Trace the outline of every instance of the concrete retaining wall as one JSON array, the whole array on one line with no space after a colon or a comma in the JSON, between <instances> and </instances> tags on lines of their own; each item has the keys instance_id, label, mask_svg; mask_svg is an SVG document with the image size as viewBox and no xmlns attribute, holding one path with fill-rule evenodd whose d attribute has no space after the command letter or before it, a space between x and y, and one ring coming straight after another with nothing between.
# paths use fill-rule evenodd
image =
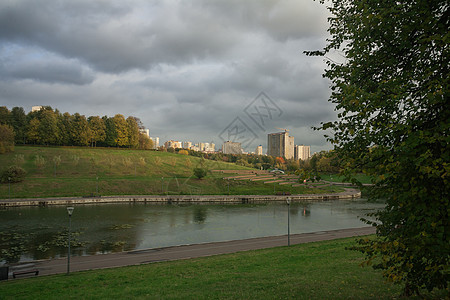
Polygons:
<instances>
[{"instance_id":1,"label":"concrete retaining wall","mask_svg":"<svg viewBox=\"0 0 450 300\"><path fill-rule=\"evenodd\" d=\"M355 189L347 189L345 192L332 194L316 194L294 195L221 195L169 195L165 196L151 195L145 196L141 195L133 196L113 196L81 198L74 197L62 198L28 199L17 199L9 201L0 200L0 208L28 206L39 206L43 207L51 205L63 205L88 204L113 203L133 203L137 202L141 203L164 204L175 204L198 203L233 204L259 203L279 201L285 201L288 196L292 201L315 200L319 201L330 200L360 198L361 192Z\"/></svg>"}]
</instances>

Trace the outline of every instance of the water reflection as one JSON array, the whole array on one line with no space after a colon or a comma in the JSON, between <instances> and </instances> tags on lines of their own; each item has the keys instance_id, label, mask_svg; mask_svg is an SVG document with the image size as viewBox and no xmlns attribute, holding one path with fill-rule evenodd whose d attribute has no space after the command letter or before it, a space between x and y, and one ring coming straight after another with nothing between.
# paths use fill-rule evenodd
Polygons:
<instances>
[{"instance_id":1,"label":"water reflection","mask_svg":"<svg viewBox=\"0 0 450 300\"><path fill-rule=\"evenodd\" d=\"M157 205L133 204L85 205L77 206L72 217L72 247L74 255L86 255L187 244L240 239L286 234L287 206L283 202L253 205ZM31 207L0 210L0 248L1 260L8 260L9 262L61 257L67 255L67 235L68 219L65 207L50 207L44 208ZM303 203L294 202L289 206L291 234L365 226L359 219L366 214L382 207L383 203L370 203L363 199L356 200Z\"/></svg>"}]
</instances>

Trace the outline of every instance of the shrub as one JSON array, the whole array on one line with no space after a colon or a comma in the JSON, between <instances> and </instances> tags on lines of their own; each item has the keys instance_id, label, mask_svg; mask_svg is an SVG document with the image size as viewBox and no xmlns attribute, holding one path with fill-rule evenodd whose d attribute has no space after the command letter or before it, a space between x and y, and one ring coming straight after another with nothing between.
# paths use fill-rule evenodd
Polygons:
<instances>
[{"instance_id":1,"label":"shrub","mask_svg":"<svg viewBox=\"0 0 450 300\"><path fill-rule=\"evenodd\" d=\"M207 172L207 170L203 168L195 168L193 171L195 176L199 179L200 179L206 176Z\"/></svg>"},{"instance_id":2,"label":"shrub","mask_svg":"<svg viewBox=\"0 0 450 300\"><path fill-rule=\"evenodd\" d=\"M1 182L3 183L7 183L9 182L14 183L23 181L25 176L26 176L26 171L22 168L18 166L11 166L3 172L1 176Z\"/></svg>"}]
</instances>

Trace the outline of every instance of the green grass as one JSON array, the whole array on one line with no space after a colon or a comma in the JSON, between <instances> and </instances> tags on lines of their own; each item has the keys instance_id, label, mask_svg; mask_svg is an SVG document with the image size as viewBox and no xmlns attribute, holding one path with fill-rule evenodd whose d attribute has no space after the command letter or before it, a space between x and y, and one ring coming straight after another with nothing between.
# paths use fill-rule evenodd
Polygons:
<instances>
[{"instance_id":1,"label":"green grass","mask_svg":"<svg viewBox=\"0 0 450 300\"><path fill-rule=\"evenodd\" d=\"M4 282L0 283L0 299L60 299L64 298L79 299L395 299L401 292L401 286L386 283L380 272L368 267L359 267L363 255L357 252L344 249L355 244L354 237L340 240L310 243L292 246L244 252L233 254L170 262L163 262L146 265L72 273L68 276L64 275L45 276ZM436 294L426 295L437 298Z\"/></svg>"},{"instance_id":2,"label":"green grass","mask_svg":"<svg viewBox=\"0 0 450 300\"><path fill-rule=\"evenodd\" d=\"M321 178L324 180L332 182L349 182L344 180L344 176L340 176L337 174L321 174ZM362 183L364 184L368 184L372 183L371 181L371 177L368 176L364 174L357 174L353 177Z\"/></svg>"},{"instance_id":3,"label":"green grass","mask_svg":"<svg viewBox=\"0 0 450 300\"><path fill-rule=\"evenodd\" d=\"M9 198L11 187L11 198L31 198L77 196L94 194L98 191L102 195L117 195L188 194L200 194L209 195L228 194L228 183L230 187L230 194L274 194L274 185L260 182L225 180L221 179L232 174L215 173L211 172L202 180L196 179L193 175L193 169L201 164L201 159L196 157L157 151L149 151L103 148L15 146L15 152L6 154L0 155L0 173L11 165L19 165L27 171L26 179L20 183L10 184L0 184L0 200ZM319 187L312 189L275 184L275 192L289 192L293 194L340 192L344 189L337 187ZM249 170L251 169L230 163L205 160L206 167L210 170ZM43 157L45 162L42 166L36 166L36 155ZM61 158L60 164L55 167L54 160L55 156Z\"/></svg>"}]
</instances>

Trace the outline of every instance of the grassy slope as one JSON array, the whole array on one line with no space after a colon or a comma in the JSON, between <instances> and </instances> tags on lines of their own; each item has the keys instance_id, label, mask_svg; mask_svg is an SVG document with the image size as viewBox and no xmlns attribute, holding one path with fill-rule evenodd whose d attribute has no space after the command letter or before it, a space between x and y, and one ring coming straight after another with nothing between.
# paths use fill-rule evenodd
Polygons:
<instances>
[{"instance_id":1,"label":"grassy slope","mask_svg":"<svg viewBox=\"0 0 450 300\"><path fill-rule=\"evenodd\" d=\"M359 252L344 250L355 243L353 238L246 252L173 262L163 262L146 265L73 273L69 276L63 275L40 277L0 283L0 294L3 299L59 299L63 298L86 299L250 299L394 299L401 293L400 287L385 282L380 272L368 267L359 267L362 256Z\"/></svg>"},{"instance_id":2,"label":"grassy slope","mask_svg":"<svg viewBox=\"0 0 450 300\"><path fill-rule=\"evenodd\" d=\"M183 194L228 194L228 184L230 184L230 194L274 194L274 186L260 182L236 181L227 182L221 178L225 175L218 173L210 173L204 180L199 180L193 177L193 169L200 164L201 158L164 152L101 148L39 147L17 146L14 153L0 155L0 172L9 166L15 164L22 166L28 173L25 181L21 183L11 184L11 198L74 196L81 196L96 193L98 176L98 187L100 195L126 195L149 194ZM295 194L333 192L342 190L336 187L328 187L309 189L302 187L293 188L289 186L275 185L275 192L288 192ZM236 170L249 169L235 164L205 160L208 169L227 169ZM1 184L0 189L0 199L9 197L9 184ZM41 168L35 165L36 155L43 156L45 163ZM56 177L54 159L57 155L61 157L61 162L56 168ZM16 162L19 156L23 156L24 162Z\"/></svg>"}]
</instances>

